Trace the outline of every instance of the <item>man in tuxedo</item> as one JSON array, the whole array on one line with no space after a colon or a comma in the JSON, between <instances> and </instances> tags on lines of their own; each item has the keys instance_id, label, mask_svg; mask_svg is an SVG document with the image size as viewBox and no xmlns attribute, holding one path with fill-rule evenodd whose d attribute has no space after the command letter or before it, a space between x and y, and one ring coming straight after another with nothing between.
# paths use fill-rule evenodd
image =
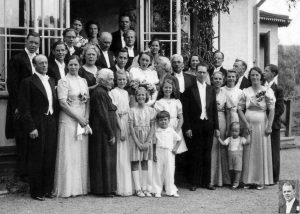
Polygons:
<instances>
[{"instance_id":1,"label":"man in tuxedo","mask_svg":"<svg viewBox=\"0 0 300 214\"><path fill-rule=\"evenodd\" d=\"M208 65L204 63L199 63L197 66L197 80L194 85L185 91L183 95L183 110L184 120L183 129L187 137L191 139L191 141L188 146L189 167L189 174L190 190L195 191L198 186L206 187L210 190L216 189L210 184L211 152L214 134L219 137L219 128L217 108L216 97L216 93L213 87L205 83L205 80L208 74Z\"/></svg>"},{"instance_id":2,"label":"man in tuxedo","mask_svg":"<svg viewBox=\"0 0 300 214\"><path fill-rule=\"evenodd\" d=\"M116 55L118 50L119 50L125 47L126 45L124 37L124 33L128 30L130 29L131 23L130 15L125 13L119 16L119 30L112 33L112 42L110 50Z\"/></svg>"},{"instance_id":3,"label":"man in tuxedo","mask_svg":"<svg viewBox=\"0 0 300 214\"><path fill-rule=\"evenodd\" d=\"M233 65L233 70L234 70L238 73L239 77L239 78L236 84L236 87L240 88L242 90L251 86L250 81L248 79L248 73L246 73L247 67L247 65L245 61L238 59L236 59Z\"/></svg>"},{"instance_id":4,"label":"man in tuxedo","mask_svg":"<svg viewBox=\"0 0 300 214\"><path fill-rule=\"evenodd\" d=\"M292 183L288 182L285 182L282 187L282 193L284 198L286 202L286 203L282 204L284 205L279 206L279 213L299 213L299 199L298 201L295 197L295 187Z\"/></svg>"},{"instance_id":5,"label":"man in tuxedo","mask_svg":"<svg viewBox=\"0 0 300 214\"><path fill-rule=\"evenodd\" d=\"M136 35L135 31L131 30L127 30L124 34L125 44L125 48L128 52L128 61L125 67L125 69L128 69L132 64L132 60L133 62L134 57L138 55L138 53L136 49L134 47L136 39Z\"/></svg>"},{"instance_id":6,"label":"man in tuxedo","mask_svg":"<svg viewBox=\"0 0 300 214\"><path fill-rule=\"evenodd\" d=\"M26 137L24 134L23 129L19 120L19 109L17 104L19 89L20 84L22 80L34 74L35 70L33 65L32 60L36 54L40 44L40 37L38 33L32 32L27 35L25 43L25 49L19 53L12 57L8 64L7 75L7 84L9 95L7 107L6 118L6 122L5 133L7 138L15 138L17 154L17 170L16 174L22 179L25 179L27 174L27 148Z\"/></svg>"},{"instance_id":7,"label":"man in tuxedo","mask_svg":"<svg viewBox=\"0 0 300 214\"><path fill-rule=\"evenodd\" d=\"M52 51L51 51L54 56L54 60L49 60L48 69L48 73L47 71L48 76L53 78L55 81L55 86L57 86L58 80L65 77L66 73L67 73L66 69L65 58L67 52L67 48L64 42L62 41L58 41L54 43L52 47Z\"/></svg>"},{"instance_id":8,"label":"man in tuxedo","mask_svg":"<svg viewBox=\"0 0 300 214\"><path fill-rule=\"evenodd\" d=\"M272 156L273 174L273 178L275 184L279 181L280 167L280 138L281 120L280 118L284 111L284 98L283 89L276 84L275 85L274 79L278 74L278 69L276 65L270 64L265 67L264 72L264 76L266 80L265 86L271 88L274 92L276 98L275 107L275 113L273 122L272 127L271 140Z\"/></svg>"},{"instance_id":9,"label":"man in tuxedo","mask_svg":"<svg viewBox=\"0 0 300 214\"><path fill-rule=\"evenodd\" d=\"M112 43L112 35L108 32L102 32L100 35L99 42L100 52L100 56L99 60L96 61L96 65L102 68L110 68L114 66L114 56L113 52L109 50Z\"/></svg>"},{"instance_id":10,"label":"man in tuxedo","mask_svg":"<svg viewBox=\"0 0 300 214\"><path fill-rule=\"evenodd\" d=\"M34 57L33 62L36 72L35 74L25 79L21 82L20 89L19 98L18 98L21 120L24 125L24 130L29 138L28 141L28 155L29 175L30 193L32 198L38 200L43 201L45 197L53 198L52 193L53 188L57 141L57 121L58 101L55 90L55 84L54 80L46 75L48 68L48 62L46 56L42 55L38 55Z\"/></svg>"},{"instance_id":11,"label":"man in tuxedo","mask_svg":"<svg viewBox=\"0 0 300 214\"><path fill-rule=\"evenodd\" d=\"M222 65L224 61L224 53L218 50L213 53L213 65L208 71L210 77L212 77L213 73L219 71L223 73L223 74L225 78L227 74L227 70L223 68L223 65Z\"/></svg>"},{"instance_id":12,"label":"man in tuxedo","mask_svg":"<svg viewBox=\"0 0 300 214\"><path fill-rule=\"evenodd\" d=\"M124 48L120 50L119 50L116 56L116 64L110 68L114 73L114 83L116 87L117 85L117 72L125 72L128 78L129 76L128 70L127 72L125 68L125 67L128 61L128 51Z\"/></svg>"},{"instance_id":13,"label":"man in tuxedo","mask_svg":"<svg viewBox=\"0 0 300 214\"><path fill-rule=\"evenodd\" d=\"M185 74L183 71L184 67L183 58L182 56L178 54L174 54L171 58L171 63L173 72L172 75L176 77L178 81L180 94L182 95L183 94L185 90L189 89L193 84L195 82L195 78L190 75Z\"/></svg>"}]
</instances>

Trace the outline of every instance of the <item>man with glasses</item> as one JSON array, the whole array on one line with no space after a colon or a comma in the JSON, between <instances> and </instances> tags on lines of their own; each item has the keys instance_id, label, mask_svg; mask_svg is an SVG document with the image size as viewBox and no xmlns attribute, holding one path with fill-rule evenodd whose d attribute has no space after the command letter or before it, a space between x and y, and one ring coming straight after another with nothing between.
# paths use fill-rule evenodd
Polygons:
<instances>
[{"instance_id":1,"label":"man with glasses","mask_svg":"<svg viewBox=\"0 0 300 214\"><path fill-rule=\"evenodd\" d=\"M222 52L218 50L214 52L213 57L213 67L211 67L208 71L210 77L212 77L213 73L219 71L223 73L223 74L225 78L227 74L227 70L223 68L224 56L223 52Z\"/></svg>"}]
</instances>

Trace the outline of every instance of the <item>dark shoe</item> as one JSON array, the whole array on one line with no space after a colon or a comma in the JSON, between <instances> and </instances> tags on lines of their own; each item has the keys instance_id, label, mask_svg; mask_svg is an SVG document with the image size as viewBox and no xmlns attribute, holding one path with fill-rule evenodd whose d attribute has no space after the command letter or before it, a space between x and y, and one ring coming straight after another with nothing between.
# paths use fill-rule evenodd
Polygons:
<instances>
[{"instance_id":1,"label":"dark shoe","mask_svg":"<svg viewBox=\"0 0 300 214\"><path fill-rule=\"evenodd\" d=\"M212 185L208 185L207 188L209 190L216 190L216 188Z\"/></svg>"},{"instance_id":2,"label":"dark shoe","mask_svg":"<svg viewBox=\"0 0 300 214\"><path fill-rule=\"evenodd\" d=\"M45 201L45 198L43 197L35 196L37 197L31 197L35 200L42 201Z\"/></svg>"},{"instance_id":3,"label":"dark shoe","mask_svg":"<svg viewBox=\"0 0 300 214\"><path fill-rule=\"evenodd\" d=\"M189 190L192 191L196 191L197 187L195 186L191 186Z\"/></svg>"},{"instance_id":4,"label":"dark shoe","mask_svg":"<svg viewBox=\"0 0 300 214\"><path fill-rule=\"evenodd\" d=\"M46 195L45 193L45 197L51 199L55 197L56 196L51 193L47 193Z\"/></svg>"},{"instance_id":5,"label":"dark shoe","mask_svg":"<svg viewBox=\"0 0 300 214\"><path fill-rule=\"evenodd\" d=\"M110 193L106 194L103 194L103 197L112 198L114 197L114 194Z\"/></svg>"}]
</instances>

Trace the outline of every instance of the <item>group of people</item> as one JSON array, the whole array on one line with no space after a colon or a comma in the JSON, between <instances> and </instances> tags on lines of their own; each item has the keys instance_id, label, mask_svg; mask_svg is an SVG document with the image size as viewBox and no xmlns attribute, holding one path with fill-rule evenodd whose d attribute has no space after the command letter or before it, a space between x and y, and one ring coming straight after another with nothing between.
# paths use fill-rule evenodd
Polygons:
<instances>
[{"instance_id":1,"label":"group of people","mask_svg":"<svg viewBox=\"0 0 300 214\"><path fill-rule=\"evenodd\" d=\"M8 84L9 98L7 111L6 135L15 138L17 147L19 176L24 177L28 172L31 197L37 200L44 200L44 197L72 197L89 193L107 197L136 195L140 197L161 197L163 188L168 196L179 197L178 190L174 182L175 168L177 156L187 163L186 175L192 192L196 190L199 186L213 190L218 186L231 185L234 190L242 183L244 188L252 188L263 189L265 185L271 185L278 182L280 161L279 144L280 117L283 112L283 92L273 79L279 74L276 65L267 65L263 72L259 67L252 67L246 74L247 64L238 58L230 70L223 69L224 53L215 51L213 67L209 67L198 55L192 55L188 63L189 68L185 70L183 57L177 53L169 58L160 55L161 43L158 39L153 39L149 44L149 50L137 54L135 39L136 34L130 27L130 16L125 14L120 17L120 30L114 33L104 32L99 33L99 24L93 21L88 22L85 27L88 38L83 38L80 34L82 23L79 19L74 20L73 27L63 31L63 40L54 43L49 57L36 53L41 39L37 33L28 34L24 51L11 58L8 69Z\"/></svg>"}]
</instances>

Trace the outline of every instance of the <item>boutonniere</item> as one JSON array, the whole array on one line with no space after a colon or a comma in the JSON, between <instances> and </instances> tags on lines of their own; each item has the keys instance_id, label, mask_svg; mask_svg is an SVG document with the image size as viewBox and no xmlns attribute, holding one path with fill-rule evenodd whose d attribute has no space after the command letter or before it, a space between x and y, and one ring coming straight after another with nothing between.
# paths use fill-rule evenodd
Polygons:
<instances>
[{"instance_id":1,"label":"boutonniere","mask_svg":"<svg viewBox=\"0 0 300 214\"><path fill-rule=\"evenodd\" d=\"M256 96L256 100L257 102L261 102L265 97L266 91L261 91L257 93Z\"/></svg>"},{"instance_id":2,"label":"boutonniere","mask_svg":"<svg viewBox=\"0 0 300 214\"><path fill-rule=\"evenodd\" d=\"M85 103L87 102L87 93L83 93L81 92L78 97L79 97L80 102Z\"/></svg>"}]
</instances>

